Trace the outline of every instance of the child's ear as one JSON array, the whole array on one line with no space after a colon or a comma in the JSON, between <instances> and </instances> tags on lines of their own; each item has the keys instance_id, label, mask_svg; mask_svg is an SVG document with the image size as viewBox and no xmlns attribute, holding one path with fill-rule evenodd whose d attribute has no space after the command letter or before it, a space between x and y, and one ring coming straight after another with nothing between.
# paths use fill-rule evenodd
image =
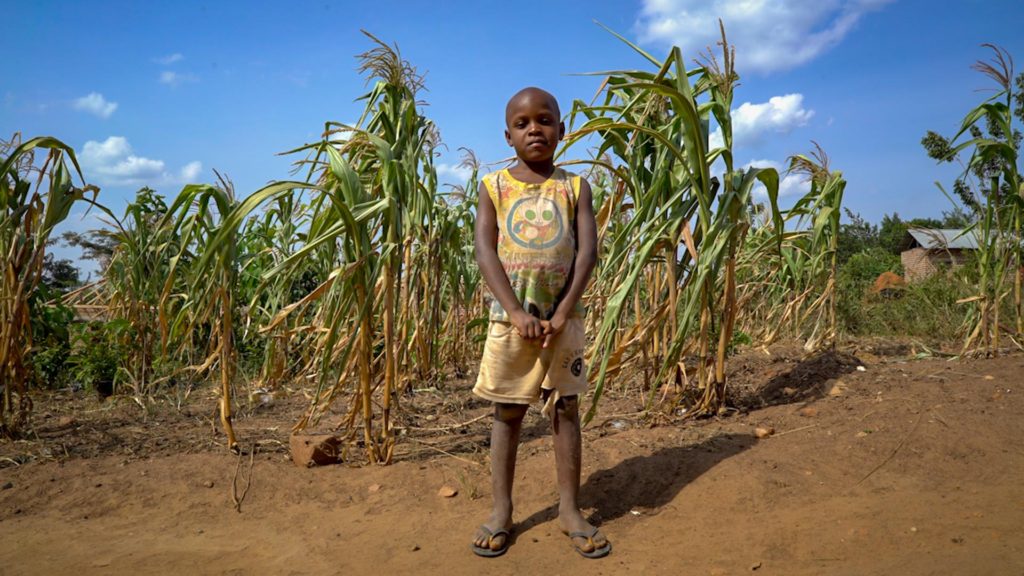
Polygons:
<instances>
[{"instance_id":1,"label":"child's ear","mask_svg":"<svg viewBox=\"0 0 1024 576\"><path fill-rule=\"evenodd\" d=\"M509 131L506 129L504 133L506 140L506 141L509 146L513 146L513 145Z\"/></svg>"},{"instance_id":2,"label":"child's ear","mask_svg":"<svg viewBox=\"0 0 1024 576\"><path fill-rule=\"evenodd\" d=\"M560 122L559 125L559 141L560 141L564 138L565 132L565 126L564 122Z\"/></svg>"}]
</instances>

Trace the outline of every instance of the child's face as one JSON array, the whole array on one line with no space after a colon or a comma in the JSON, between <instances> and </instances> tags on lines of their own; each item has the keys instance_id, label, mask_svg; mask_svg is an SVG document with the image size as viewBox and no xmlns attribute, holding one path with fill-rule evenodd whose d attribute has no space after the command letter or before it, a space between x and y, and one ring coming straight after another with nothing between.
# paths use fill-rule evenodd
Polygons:
<instances>
[{"instance_id":1,"label":"child's face","mask_svg":"<svg viewBox=\"0 0 1024 576\"><path fill-rule=\"evenodd\" d=\"M554 155L558 143L564 135L564 125L560 120L557 104L549 94L539 90L525 90L509 103L506 116L507 127L505 133L507 142L514 147L517 157L528 162L549 161Z\"/></svg>"}]
</instances>

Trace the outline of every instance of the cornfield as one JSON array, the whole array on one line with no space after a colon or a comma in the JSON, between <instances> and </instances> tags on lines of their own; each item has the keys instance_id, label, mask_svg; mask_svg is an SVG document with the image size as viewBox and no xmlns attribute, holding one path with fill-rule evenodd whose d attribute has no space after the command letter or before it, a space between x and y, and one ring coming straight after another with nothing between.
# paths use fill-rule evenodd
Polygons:
<instances>
[{"instance_id":1,"label":"cornfield","mask_svg":"<svg viewBox=\"0 0 1024 576\"><path fill-rule=\"evenodd\" d=\"M480 162L467 150L464 163L473 173L464 185L440 191L434 162L441 144L438 128L422 111L423 79L395 47L368 35L373 47L357 57L369 86L362 115L354 125L326 122L320 141L293 148L295 175L240 198L229 180L186 186L171 202L144 191L106 231L117 247L93 294L113 318L127 322L135 346L123 362L119 381L141 405L169 380L207 379L219 383L221 424L230 450L241 450L232 426L233 400L240 386L270 391L288 384L308 391L311 400L295 431L317 426L332 405L344 401L345 415L337 426L346 440L345 459L391 463L396 443L395 418L403 400L420 382L443 382L449 373L465 374L479 356L485 318L480 276L473 259L473 229ZM585 166L594 191L600 253L595 279L585 296L594 393L586 421L596 416L603 392L623 385L627 372L641 373L648 407L700 416L728 411L727 360L735 335L744 330L763 342L794 335L803 337L809 352L836 343L835 284L838 225L845 182L821 149L791 158L791 168L811 180L810 192L785 211L778 206L779 174L772 168L737 168L734 161L731 112L737 81L735 55L723 31L719 49L689 69L678 47L661 61L619 37L650 63L650 70L606 72L595 102L575 101L568 116L570 128L558 158L587 157L561 164ZM36 139L4 153L2 248L8 259L3 296L4 431L9 434L27 419L23 358L29 349L25 298L32 292L48 233L93 186L73 187L64 161L73 151L51 139ZM51 150L45 168L48 194L30 193L25 156L33 147ZM721 146L711 147L712 126L721 131Z\"/></svg>"}]
</instances>

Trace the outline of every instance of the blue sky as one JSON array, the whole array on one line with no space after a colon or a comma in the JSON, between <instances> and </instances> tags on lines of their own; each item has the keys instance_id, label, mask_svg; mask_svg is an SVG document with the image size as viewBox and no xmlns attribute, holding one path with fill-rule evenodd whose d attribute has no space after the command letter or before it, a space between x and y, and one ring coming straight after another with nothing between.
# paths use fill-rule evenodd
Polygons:
<instances>
[{"instance_id":1,"label":"blue sky","mask_svg":"<svg viewBox=\"0 0 1024 576\"><path fill-rule=\"evenodd\" d=\"M932 2L923 0L700 0L451 2L203 2L184 0L177 2L5 2L8 45L19 48L17 57L9 57L0 88L0 134L52 135L76 147L88 181L101 185L101 201L119 213L137 188L146 184L171 197L187 182L214 182L213 168L229 176L243 195L273 180L288 179L291 159L276 154L317 139L325 121L355 122L363 106L354 100L367 90L354 56L372 46L360 28L400 47L403 56L426 74L426 114L436 122L449 152L439 159L442 179L459 182L457 148L471 147L484 162L498 161L510 153L502 137L504 101L523 85L539 85L555 93L566 111L573 99L591 99L600 79L572 74L649 65L593 22L599 20L661 58L677 43L688 60L717 37L716 17L722 17L736 52L742 82L734 98L737 162L782 165L788 155L810 151L812 139L820 142L847 180L846 206L875 222L892 211L905 217L938 215L950 206L932 182L951 183L957 170L934 165L918 143L928 128L952 135L964 114L984 97L989 81L968 68L976 59L989 57L981 42L1000 44L1024 64L1024 1L1006 0ZM783 184L783 193L796 194L802 185L794 179ZM96 224L88 220L68 223L81 230Z\"/></svg>"}]
</instances>

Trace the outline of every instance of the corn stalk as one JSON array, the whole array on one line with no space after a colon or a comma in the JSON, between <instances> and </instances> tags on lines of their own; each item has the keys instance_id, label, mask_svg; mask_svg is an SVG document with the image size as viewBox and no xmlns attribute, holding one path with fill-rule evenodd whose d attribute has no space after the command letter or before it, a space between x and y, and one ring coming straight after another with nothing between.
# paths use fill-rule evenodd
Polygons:
<instances>
[{"instance_id":1,"label":"corn stalk","mask_svg":"<svg viewBox=\"0 0 1024 576\"><path fill-rule=\"evenodd\" d=\"M783 336L803 338L805 351L812 352L835 344L837 327L835 311L837 260L839 225L845 182L840 172L831 170L828 157L817 143L810 155L795 155L790 158L790 172L802 174L810 181L810 190L790 208L780 212L783 229L779 232L766 207L756 204L751 207L754 227L740 257L740 307L745 311L741 322L742 330L765 346Z\"/></svg>"},{"instance_id":2,"label":"corn stalk","mask_svg":"<svg viewBox=\"0 0 1024 576\"><path fill-rule=\"evenodd\" d=\"M32 351L30 301L39 284L47 245L54 228L67 218L75 202L84 201L93 203L99 189L90 185L75 186L66 161L70 160L77 175L83 177L71 147L52 137L37 137L22 143L17 133L0 147L0 252L5 258L0 282L0 382L3 404L0 408L0 437L17 437L28 421L32 405L26 389L28 362ZM40 167L34 166L34 153L38 150L48 151Z\"/></svg>"},{"instance_id":3,"label":"corn stalk","mask_svg":"<svg viewBox=\"0 0 1024 576\"><path fill-rule=\"evenodd\" d=\"M164 236L165 229L158 222L166 215L167 207L161 197L148 188L144 188L137 193L135 201L129 204L122 218L109 218L108 227L100 232L113 241L115 246L109 263L103 271L103 299L111 317L127 320L131 328L128 335L133 341L124 347L128 356L122 360L122 367L129 376L129 381L137 402L141 403L152 394L154 383L153 367L159 334L156 312L168 264L168 253L162 249L167 240Z\"/></svg>"},{"instance_id":4,"label":"corn stalk","mask_svg":"<svg viewBox=\"0 0 1024 576\"><path fill-rule=\"evenodd\" d=\"M1024 309L1022 305L1022 279L1024 275L1024 186L1019 167L1019 134L1014 127L1014 118L1021 118L1020 102L1015 102L1013 95L1013 61L1005 50L990 44L984 44L996 54L991 62L979 61L972 67L996 82L998 91L966 115L957 134L952 139L948 157L953 158L966 149L973 149L964 175L976 167L986 167L981 171L988 180L980 217L969 230L978 240L978 294L962 301L971 306L963 350L965 354L998 356L1001 344L1000 335L1006 332L1018 347L1024 348ZM983 120L988 124L990 137L977 136L957 144L965 134L980 135L979 129L971 130ZM1005 324L1001 316L1008 302L1014 316L1012 325Z\"/></svg>"},{"instance_id":5,"label":"corn stalk","mask_svg":"<svg viewBox=\"0 0 1024 576\"><path fill-rule=\"evenodd\" d=\"M315 261L311 259L299 266L293 274L285 274L264 278L266 271L279 265L292 256L306 238L305 231L309 223L309 211L300 194L284 194L276 197L260 215L249 218L240 234L239 246L240 274L239 299L249 303L244 309L242 335L264 350L255 386L271 391L298 375L302 367L310 359L301 346L307 339L300 321L309 319L296 316L287 323L280 323L269 329L264 329L278 312L319 284Z\"/></svg>"},{"instance_id":6,"label":"corn stalk","mask_svg":"<svg viewBox=\"0 0 1024 576\"><path fill-rule=\"evenodd\" d=\"M412 282L425 279L410 274L430 274L439 261L432 234L436 227L436 180L431 159L438 142L435 125L419 113L416 97L423 80L395 49L368 35L377 46L360 56L361 68L375 84L363 98L368 105L356 126L327 123L324 142L299 149L313 151L309 178L317 184L307 244L267 274L288 273L308 254L328 249L333 265L324 282L306 298L278 314L274 322L317 303L314 323L320 326L318 384L308 413L295 427L301 429L317 421L336 396L346 388L354 368L357 372L355 388L343 426L353 441L358 420L362 423L362 442L369 462L390 463L394 448L393 411L397 406L401 368L410 348L420 349L421 361L432 354L422 341L435 336L430 330L436 316L435 293L415 290ZM328 135L340 132L347 137L340 142L327 140ZM435 280L426 277L428 291ZM373 410L379 397L379 417ZM423 258L416 258L417 251L426 251Z\"/></svg>"},{"instance_id":7,"label":"corn stalk","mask_svg":"<svg viewBox=\"0 0 1024 576\"><path fill-rule=\"evenodd\" d=\"M726 349L736 321L736 258L750 224L747 208L754 185L762 182L775 209L779 175L772 169L737 170L733 166L731 108L733 89L738 79L733 67L733 52L722 30L722 63L709 54L703 65L687 71L680 48L674 47L662 62L620 37L656 68L656 72L618 71L608 73L603 86L604 99L600 105L574 104L571 118L584 120L566 139L568 146L595 134L601 141L592 163L611 171L622 184L621 204L608 206L611 213L629 205L629 218L620 226L607 228L595 290L605 309L589 356L599 364L594 398L585 420L593 419L608 376L647 351L658 370L651 394L662 386L689 381L683 361L688 354L696 357L697 390L691 392L690 414L714 414L725 407L726 379L725 371ZM709 150L709 128L712 117L722 131L723 147ZM711 176L711 165L720 158L726 170L722 181ZM599 209L599 228L617 218ZM637 302L630 327L626 304ZM603 160L606 153L614 160Z\"/></svg>"},{"instance_id":8,"label":"corn stalk","mask_svg":"<svg viewBox=\"0 0 1024 576\"><path fill-rule=\"evenodd\" d=\"M235 336L237 317L237 294L240 263L238 256L239 233L246 218L261 205L279 197L310 186L301 182L279 182L266 186L241 201L237 201L230 183L222 179L220 186L201 184L186 185L159 224L168 240L163 249L170 251L167 274L158 304L162 349L165 354L170 346L179 356L191 345L194 333L207 334L209 339L203 362L193 367L198 373L204 373L217 365L221 390L220 416L230 451L239 452L238 443L233 429L231 394L237 363Z\"/></svg>"}]
</instances>

